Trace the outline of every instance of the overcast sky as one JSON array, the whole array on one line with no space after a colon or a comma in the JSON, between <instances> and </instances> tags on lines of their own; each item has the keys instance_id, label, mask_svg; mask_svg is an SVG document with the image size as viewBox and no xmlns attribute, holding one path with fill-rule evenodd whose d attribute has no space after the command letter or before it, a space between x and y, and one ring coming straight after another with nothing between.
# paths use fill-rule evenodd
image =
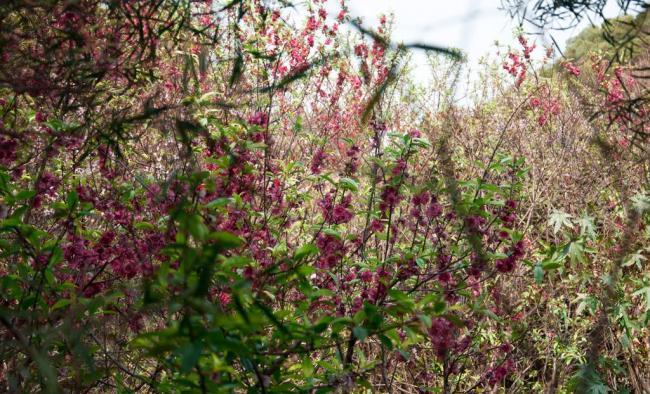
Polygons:
<instances>
[{"instance_id":1,"label":"overcast sky","mask_svg":"<svg viewBox=\"0 0 650 394\"><path fill-rule=\"evenodd\" d=\"M473 68L481 57L488 54L496 55L495 40L504 45L517 43L513 31L517 25L517 21L511 19L506 11L500 9L501 0L349 0L348 5L352 16L361 16L366 26L373 27L377 25L377 16L383 13L393 13L395 17L394 34L392 38L398 42L420 42L442 46L457 47L463 49L468 57L468 65ZM563 49L565 41L590 23L584 19L581 25L573 29L561 32L553 32L553 37ZM428 74L424 55L415 55L416 74L424 76ZM616 16L616 1L610 0L606 12L607 17ZM541 36L534 39L538 46L552 43L547 38L545 43ZM330 0L330 13L335 15L337 0Z\"/></svg>"}]
</instances>

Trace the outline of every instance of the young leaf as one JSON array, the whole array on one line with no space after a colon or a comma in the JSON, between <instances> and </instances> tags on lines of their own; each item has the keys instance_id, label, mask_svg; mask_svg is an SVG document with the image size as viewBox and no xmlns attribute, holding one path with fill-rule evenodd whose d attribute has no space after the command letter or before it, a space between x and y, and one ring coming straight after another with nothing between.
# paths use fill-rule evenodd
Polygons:
<instances>
[{"instance_id":1,"label":"young leaf","mask_svg":"<svg viewBox=\"0 0 650 394\"><path fill-rule=\"evenodd\" d=\"M368 335L368 331L364 328L359 326L355 326L352 331L353 331L354 336L360 341L363 341Z\"/></svg>"},{"instance_id":2,"label":"young leaf","mask_svg":"<svg viewBox=\"0 0 650 394\"><path fill-rule=\"evenodd\" d=\"M567 227L572 229L573 225L570 219L571 217L570 215L564 212L559 211L555 210L551 215L549 220L549 224L553 227L553 234L557 234L562 227Z\"/></svg>"}]
</instances>

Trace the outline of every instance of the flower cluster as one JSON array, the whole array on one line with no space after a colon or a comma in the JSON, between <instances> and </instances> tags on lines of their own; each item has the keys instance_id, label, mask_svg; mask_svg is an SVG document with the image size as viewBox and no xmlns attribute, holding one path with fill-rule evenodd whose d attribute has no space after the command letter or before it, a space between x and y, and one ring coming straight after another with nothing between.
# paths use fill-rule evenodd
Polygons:
<instances>
[{"instance_id":1,"label":"flower cluster","mask_svg":"<svg viewBox=\"0 0 650 394\"><path fill-rule=\"evenodd\" d=\"M17 148L18 144L16 140L12 138L8 137L0 136L0 165L7 167L11 165L17 158Z\"/></svg>"},{"instance_id":2,"label":"flower cluster","mask_svg":"<svg viewBox=\"0 0 650 394\"><path fill-rule=\"evenodd\" d=\"M348 159L344 172L348 176L352 176L357 172L359 165L360 158L359 157L360 153L360 149L357 145L353 145L347 150L346 154Z\"/></svg>"},{"instance_id":3,"label":"flower cluster","mask_svg":"<svg viewBox=\"0 0 650 394\"><path fill-rule=\"evenodd\" d=\"M491 368L490 369L487 374L487 381L490 386L495 386L501 382L509 375L515 370L515 366L514 362L510 357L503 362Z\"/></svg>"},{"instance_id":4,"label":"flower cluster","mask_svg":"<svg viewBox=\"0 0 650 394\"><path fill-rule=\"evenodd\" d=\"M456 346L456 341L458 330L450 321L443 317L439 317L432 319L432 323L429 329L428 333L437 357L441 359L445 358L448 352Z\"/></svg>"},{"instance_id":5,"label":"flower cluster","mask_svg":"<svg viewBox=\"0 0 650 394\"><path fill-rule=\"evenodd\" d=\"M262 128L267 127L269 120L268 115L266 112L260 111L256 111L258 112L253 113L248 119L249 124L254 125L256 125L262 127Z\"/></svg>"},{"instance_id":6,"label":"flower cluster","mask_svg":"<svg viewBox=\"0 0 650 394\"><path fill-rule=\"evenodd\" d=\"M321 173L321 169L327 157L327 156L323 149L319 148L314 154L312 158L311 165L310 169L311 169L312 174L319 174Z\"/></svg>"},{"instance_id":7,"label":"flower cluster","mask_svg":"<svg viewBox=\"0 0 650 394\"><path fill-rule=\"evenodd\" d=\"M581 72L580 68L571 62L565 62L564 65L565 70L571 74L577 77L580 76Z\"/></svg>"},{"instance_id":8,"label":"flower cluster","mask_svg":"<svg viewBox=\"0 0 650 394\"><path fill-rule=\"evenodd\" d=\"M518 87L522 84L526 77L527 67L525 62L530 60L532 51L536 48L535 44L530 45L524 36L519 36L518 40L522 47L523 51L523 60L519 54L512 52L508 53L508 60L510 61L503 64L503 68L511 75L515 78L515 86Z\"/></svg>"},{"instance_id":9,"label":"flower cluster","mask_svg":"<svg viewBox=\"0 0 650 394\"><path fill-rule=\"evenodd\" d=\"M561 109L559 100L548 96L542 98L536 97L532 97L529 103L533 110L538 113L537 122L539 126L544 126L550 120L552 116L555 116L559 114Z\"/></svg>"},{"instance_id":10,"label":"flower cluster","mask_svg":"<svg viewBox=\"0 0 650 394\"><path fill-rule=\"evenodd\" d=\"M516 78L515 80L515 84L518 88L522 84L526 76L526 70L527 68L525 62L523 62L518 54L511 52L508 55L509 63L507 62L503 64L503 68L511 75Z\"/></svg>"},{"instance_id":11,"label":"flower cluster","mask_svg":"<svg viewBox=\"0 0 650 394\"><path fill-rule=\"evenodd\" d=\"M321 269L329 269L337 266L341 261L345 253L346 249L343 244L342 241L335 236L327 234L319 234L316 240L316 245L320 251L320 256L317 261L316 266Z\"/></svg>"}]
</instances>

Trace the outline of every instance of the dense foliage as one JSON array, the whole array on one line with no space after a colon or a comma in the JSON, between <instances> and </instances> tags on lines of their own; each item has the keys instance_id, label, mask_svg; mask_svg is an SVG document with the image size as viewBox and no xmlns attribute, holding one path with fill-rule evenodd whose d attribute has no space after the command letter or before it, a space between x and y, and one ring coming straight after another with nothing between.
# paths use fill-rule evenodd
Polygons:
<instances>
[{"instance_id":1,"label":"dense foliage","mask_svg":"<svg viewBox=\"0 0 650 394\"><path fill-rule=\"evenodd\" d=\"M647 53L646 34L639 34L650 30L650 19L647 11L633 16L629 15L609 20L606 26L594 26L588 27L570 40L564 53L568 57L574 59L581 59L595 53L622 64L628 65L638 63L643 64L643 58ZM620 46L615 44L621 42L626 42L626 45Z\"/></svg>"},{"instance_id":2,"label":"dense foliage","mask_svg":"<svg viewBox=\"0 0 650 394\"><path fill-rule=\"evenodd\" d=\"M472 89L468 106L454 105L462 58L457 51L417 44L393 44L390 17L380 16L378 29L371 31L349 15L344 1L338 15L327 14L325 0L313 0L298 11L282 1L150 1L87 0L74 2L11 1L0 5L0 297L0 386L8 392L483 392L640 392L650 386L650 279L646 261L650 236L647 146L649 112L646 56L613 63L601 52L553 62L553 51L525 35L481 71L480 89ZM434 80L424 87L407 74L409 49L429 52ZM634 47L648 48L643 37L633 40Z\"/></svg>"}]
</instances>

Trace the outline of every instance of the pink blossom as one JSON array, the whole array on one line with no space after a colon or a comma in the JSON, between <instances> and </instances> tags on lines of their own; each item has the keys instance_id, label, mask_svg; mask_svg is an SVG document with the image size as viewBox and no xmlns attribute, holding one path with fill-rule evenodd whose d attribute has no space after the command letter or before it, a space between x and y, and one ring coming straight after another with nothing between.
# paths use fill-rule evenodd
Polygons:
<instances>
[{"instance_id":1,"label":"pink blossom","mask_svg":"<svg viewBox=\"0 0 650 394\"><path fill-rule=\"evenodd\" d=\"M321 172L321 168L323 164L327 157L327 156L323 150L324 149L318 149L312 158L311 165L310 169L313 174L320 174Z\"/></svg>"},{"instance_id":2,"label":"pink blossom","mask_svg":"<svg viewBox=\"0 0 650 394\"><path fill-rule=\"evenodd\" d=\"M581 71L579 68L572 63L570 62L568 62L564 64L564 68L570 73L576 77L580 75Z\"/></svg>"},{"instance_id":3,"label":"pink blossom","mask_svg":"<svg viewBox=\"0 0 650 394\"><path fill-rule=\"evenodd\" d=\"M268 118L268 114L262 111L257 111L249 117L248 122L252 125L257 125L261 127L266 127L268 124L269 119Z\"/></svg>"}]
</instances>

